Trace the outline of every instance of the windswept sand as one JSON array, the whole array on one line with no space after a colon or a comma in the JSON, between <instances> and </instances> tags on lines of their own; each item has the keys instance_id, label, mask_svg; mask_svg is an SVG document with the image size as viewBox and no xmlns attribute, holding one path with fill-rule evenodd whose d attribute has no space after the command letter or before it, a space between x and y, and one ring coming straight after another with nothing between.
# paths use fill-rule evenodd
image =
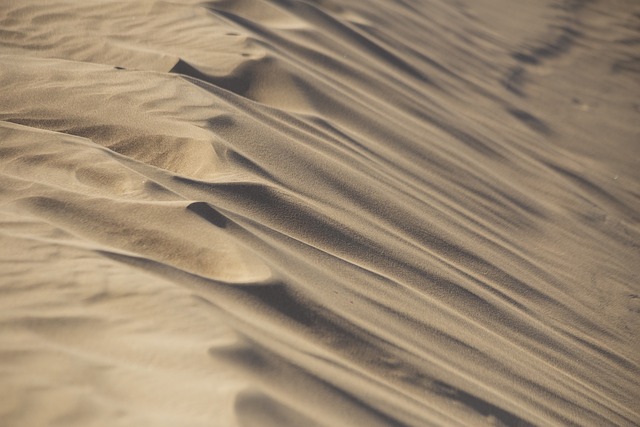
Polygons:
<instances>
[{"instance_id":1,"label":"windswept sand","mask_svg":"<svg viewBox=\"0 0 640 427\"><path fill-rule=\"evenodd\" d=\"M634 0L366 0L224 0L220 1L2 0L0 4L0 423L4 427L55 426L367 426L632 426L640 423L640 3Z\"/></svg>"}]
</instances>

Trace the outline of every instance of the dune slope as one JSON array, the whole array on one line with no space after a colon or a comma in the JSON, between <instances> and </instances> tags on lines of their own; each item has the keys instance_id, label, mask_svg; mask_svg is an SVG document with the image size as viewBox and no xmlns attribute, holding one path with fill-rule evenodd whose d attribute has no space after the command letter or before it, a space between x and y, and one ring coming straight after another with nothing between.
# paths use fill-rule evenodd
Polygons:
<instances>
[{"instance_id":1,"label":"dune slope","mask_svg":"<svg viewBox=\"0 0 640 427\"><path fill-rule=\"evenodd\" d=\"M0 424L4 426L273 426L640 425L640 116L638 55L640 4L632 0L466 1L425 0L371 1L300 0L136 1L11 0L0 2Z\"/></svg>"}]
</instances>

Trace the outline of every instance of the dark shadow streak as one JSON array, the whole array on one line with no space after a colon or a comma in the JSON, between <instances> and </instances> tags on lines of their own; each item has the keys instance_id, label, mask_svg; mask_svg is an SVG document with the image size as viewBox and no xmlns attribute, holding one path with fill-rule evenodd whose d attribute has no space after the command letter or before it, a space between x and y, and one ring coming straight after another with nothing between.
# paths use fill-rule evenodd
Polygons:
<instances>
[{"instance_id":1,"label":"dark shadow streak","mask_svg":"<svg viewBox=\"0 0 640 427\"><path fill-rule=\"evenodd\" d=\"M507 108L507 112L531 129L545 136L549 136L553 133L550 127L540 119L529 113L523 110L518 109L514 108Z\"/></svg>"},{"instance_id":2,"label":"dark shadow streak","mask_svg":"<svg viewBox=\"0 0 640 427\"><path fill-rule=\"evenodd\" d=\"M226 217L219 212L213 208L206 202L194 202L187 206L187 210L191 211L205 220L210 223L220 228L225 228L228 221Z\"/></svg>"},{"instance_id":3,"label":"dark shadow streak","mask_svg":"<svg viewBox=\"0 0 640 427\"><path fill-rule=\"evenodd\" d=\"M531 423L499 407L471 394L440 381L435 381L434 386L437 393L451 399L459 402L479 413L487 417L491 416L496 418L502 423L507 426L522 427L535 427Z\"/></svg>"}]
</instances>

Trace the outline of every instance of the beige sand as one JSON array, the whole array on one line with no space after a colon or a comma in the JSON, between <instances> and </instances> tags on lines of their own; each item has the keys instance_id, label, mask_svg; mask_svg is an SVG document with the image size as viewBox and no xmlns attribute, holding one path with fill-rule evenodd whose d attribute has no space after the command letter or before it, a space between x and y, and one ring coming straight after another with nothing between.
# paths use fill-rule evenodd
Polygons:
<instances>
[{"instance_id":1,"label":"beige sand","mask_svg":"<svg viewBox=\"0 0 640 427\"><path fill-rule=\"evenodd\" d=\"M400 0L225 0L221 1L3 0L0 4L0 421L2 427L55 426L325 426L638 425L640 421L640 72L638 57L640 3L634 0Z\"/></svg>"}]
</instances>

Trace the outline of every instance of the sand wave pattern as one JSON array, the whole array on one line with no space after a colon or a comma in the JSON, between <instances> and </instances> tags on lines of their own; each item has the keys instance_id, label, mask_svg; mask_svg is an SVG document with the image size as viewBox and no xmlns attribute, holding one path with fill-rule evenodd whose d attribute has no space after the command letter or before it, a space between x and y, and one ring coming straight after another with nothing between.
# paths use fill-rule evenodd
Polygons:
<instances>
[{"instance_id":1,"label":"sand wave pattern","mask_svg":"<svg viewBox=\"0 0 640 427\"><path fill-rule=\"evenodd\" d=\"M549 426L628 426L640 424L640 86L638 55L640 5L634 0L565 1L449 0L356 1L318 0L122 1L4 0L0 4L0 418L1 426Z\"/></svg>"}]
</instances>

